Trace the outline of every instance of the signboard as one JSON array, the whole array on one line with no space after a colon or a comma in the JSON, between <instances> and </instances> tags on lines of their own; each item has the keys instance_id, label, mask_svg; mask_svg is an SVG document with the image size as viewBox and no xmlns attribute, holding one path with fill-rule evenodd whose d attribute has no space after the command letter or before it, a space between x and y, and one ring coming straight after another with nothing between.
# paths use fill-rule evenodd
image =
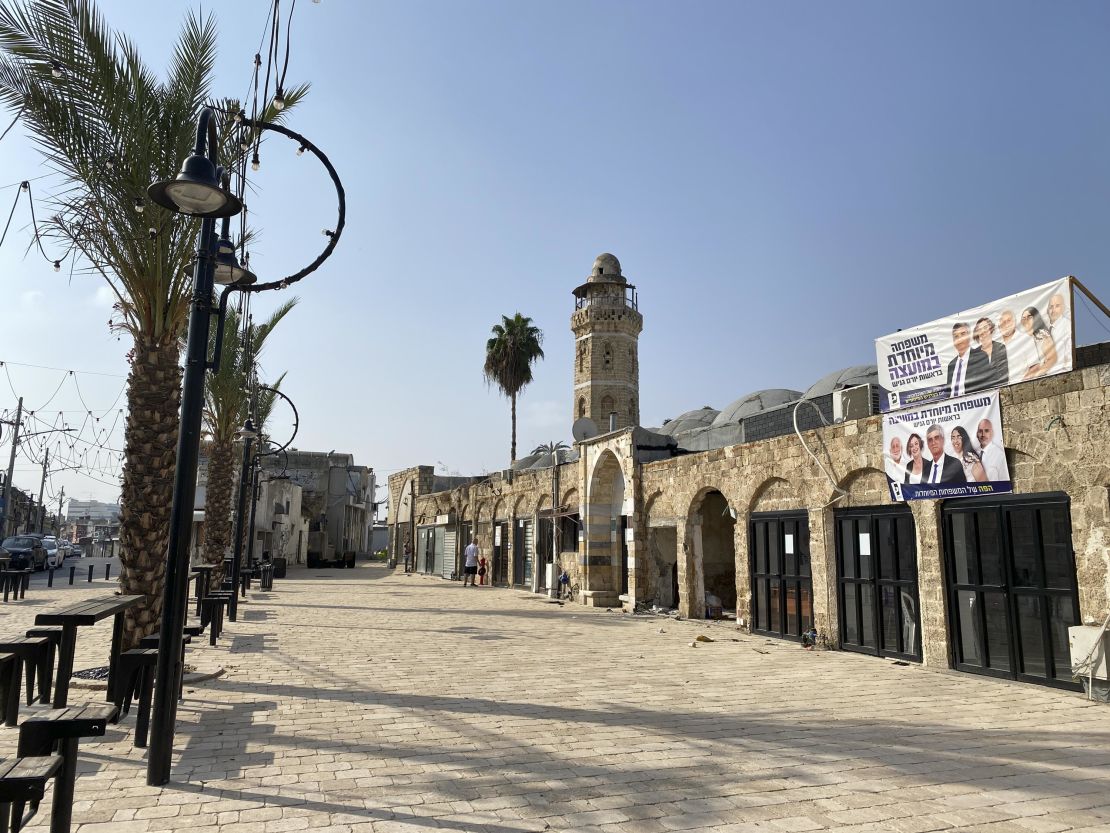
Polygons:
<instances>
[{"instance_id":1,"label":"signboard","mask_svg":"<svg viewBox=\"0 0 1110 833\"><path fill-rule=\"evenodd\" d=\"M886 471L893 501L990 495L1012 492L1012 485L1005 456L999 405L999 390L993 390L883 416L883 446Z\"/></svg>"},{"instance_id":2,"label":"signboard","mask_svg":"<svg viewBox=\"0 0 1110 833\"><path fill-rule=\"evenodd\" d=\"M1063 279L875 340L880 391L880 407L883 412L916 407L975 392L1069 371L1073 368L1073 332L1071 278Z\"/></svg>"}]
</instances>

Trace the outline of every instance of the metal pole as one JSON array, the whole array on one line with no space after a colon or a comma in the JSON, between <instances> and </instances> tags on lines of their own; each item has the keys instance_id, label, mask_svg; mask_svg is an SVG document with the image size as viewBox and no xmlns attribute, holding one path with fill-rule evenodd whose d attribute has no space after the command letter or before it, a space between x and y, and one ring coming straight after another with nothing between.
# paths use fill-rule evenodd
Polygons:
<instances>
[{"instance_id":1,"label":"metal pole","mask_svg":"<svg viewBox=\"0 0 1110 833\"><path fill-rule=\"evenodd\" d=\"M260 490L259 476L259 465L257 459L252 467L251 493L252 497L251 501L249 517L247 560L248 565L253 566L254 562L255 526L256 508Z\"/></svg>"},{"instance_id":2,"label":"metal pole","mask_svg":"<svg viewBox=\"0 0 1110 833\"><path fill-rule=\"evenodd\" d=\"M189 553L196 486L212 300L215 245L215 220L206 218L202 222L198 245L182 392L181 414L159 643L146 782L151 786L164 786L170 779L181 664L182 635L185 622ZM210 146L209 153L214 156L215 146Z\"/></svg>"},{"instance_id":3,"label":"metal pole","mask_svg":"<svg viewBox=\"0 0 1110 833\"><path fill-rule=\"evenodd\" d=\"M3 506L0 512L0 538L7 537L8 520L12 516L10 509L12 494L12 481L14 474L14 467L17 451L19 434L21 423L23 399L21 396L18 401L17 414L13 425L12 444L9 463L5 481Z\"/></svg>"},{"instance_id":4,"label":"metal pole","mask_svg":"<svg viewBox=\"0 0 1110 833\"><path fill-rule=\"evenodd\" d=\"M234 543L232 567L232 579L233 591L229 604L228 618L230 622L235 622L237 617L238 592L241 570L243 529L247 508L246 503L248 480L248 467L251 467L251 450L253 438L248 434L243 441L244 447L240 473L236 520L234 531Z\"/></svg>"},{"instance_id":5,"label":"metal pole","mask_svg":"<svg viewBox=\"0 0 1110 833\"><path fill-rule=\"evenodd\" d=\"M39 521L37 528L38 532L44 533L45 517L45 508L43 501L45 482L47 475L49 456L49 449L47 449L44 455L42 476L40 482L40 489L38 501L39 511L38 509Z\"/></svg>"},{"instance_id":6,"label":"metal pole","mask_svg":"<svg viewBox=\"0 0 1110 833\"><path fill-rule=\"evenodd\" d=\"M557 597L558 585L557 567L558 555L558 539L559 535L558 524L558 512L559 508L558 495L559 488L558 483L558 450L553 451L552 498L552 528L551 532L552 544L552 574L549 578L548 597L553 599Z\"/></svg>"}]
</instances>

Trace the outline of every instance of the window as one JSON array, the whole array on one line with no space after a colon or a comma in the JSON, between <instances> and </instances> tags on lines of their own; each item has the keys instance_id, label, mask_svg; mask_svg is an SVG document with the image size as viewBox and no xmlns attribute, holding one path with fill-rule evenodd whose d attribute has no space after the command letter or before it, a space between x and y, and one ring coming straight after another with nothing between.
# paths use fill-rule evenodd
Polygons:
<instances>
[{"instance_id":1,"label":"window","mask_svg":"<svg viewBox=\"0 0 1110 833\"><path fill-rule=\"evenodd\" d=\"M581 397L578 402L578 417L582 418L586 416L586 397Z\"/></svg>"},{"instance_id":2,"label":"window","mask_svg":"<svg viewBox=\"0 0 1110 833\"><path fill-rule=\"evenodd\" d=\"M603 347L603 365L605 369L610 369L612 365L612 349L610 344L606 342Z\"/></svg>"}]
</instances>

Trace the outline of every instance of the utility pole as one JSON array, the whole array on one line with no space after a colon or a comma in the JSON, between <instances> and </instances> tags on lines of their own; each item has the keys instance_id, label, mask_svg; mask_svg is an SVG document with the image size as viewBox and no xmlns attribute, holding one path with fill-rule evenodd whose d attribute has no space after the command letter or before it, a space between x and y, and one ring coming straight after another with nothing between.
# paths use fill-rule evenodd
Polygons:
<instances>
[{"instance_id":1,"label":"utility pole","mask_svg":"<svg viewBox=\"0 0 1110 833\"><path fill-rule=\"evenodd\" d=\"M48 471L49 456L49 449L46 449L42 466L42 474L40 482L40 488L38 500L38 514L39 522L36 526L38 532L43 533L45 522L45 507L43 503L44 489Z\"/></svg>"},{"instance_id":2,"label":"utility pole","mask_svg":"<svg viewBox=\"0 0 1110 833\"><path fill-rule=\"evenodd\" d=\"M65 498L64 486L63 486L59 495L58 502L58 511L55 517L54 530L55 535L59 535L59 531L61 520L61 516L63 505Z\"/></svg>"},{"instance_id":3,"label":"utility pole","mask_svg":"<svg viewBox=\"0 0 1110 833\"><path fill-rule=\"evenodd\" d=\"M13 426L10 459L5 482L3 506L0 512L0 538L7 537L8 520L11 515L12 481L14 474L14 466L16 457L22 413L23 397L18 399L17 414Z\"/></svg>"}]
</instances>

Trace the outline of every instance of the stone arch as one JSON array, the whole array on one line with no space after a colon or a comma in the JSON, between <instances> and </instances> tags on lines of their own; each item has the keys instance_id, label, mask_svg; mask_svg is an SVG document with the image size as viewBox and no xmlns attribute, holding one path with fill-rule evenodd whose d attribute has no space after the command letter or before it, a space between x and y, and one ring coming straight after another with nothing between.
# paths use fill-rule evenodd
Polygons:
<instances>
[{"instance_id":1,"label":"stone arch","mask_svg":"<svg viewBox=\"0 0 1110 833\"><path fill-rule=\"evenodd\" d=\"M626 520L623 514L626 486L625 475L619 460L611 450L605 449L596 459L587 487L584 524L586 545L583 599L593 604L609 606L617 603L617 597L627 588L627 560L623 530Z\"/></svg>"},{"instance_id":2,"label":"stone arch","mask_svg":"<svg viewBox=\"0 0 1110 833\"><path fill-rule=\"evenodd\" d=\"M821 506L829 506L833 508L848 508L854 506L866 506L885 505L891 503L889 483L885 470L870 466L864 466L851 471L841 479L837 486L840 491L833 490L827 482L823 483L825 489ZM843 493L848 495L831 504L834 498Z\"/></svg>"},{"instance_id":3,"label":"stone arch","mask_svg":"<svg viewBox=\"0 0 1110 833\"><path fill-rule=\"evenodd\" d=\"M723 490L709 484L699 489L690 501L686 513L684 551L686 555L679 579L680 605L693 618L704 618L711 596L715 606L733 612L737 607L736 554L735 544L737 520L735 507Z\"/></svg>"},{"instance_id":4,"label":"stone arch","mask_svg":"<svg viewBox=\"0 0 1110 833\"><path fill-rule=\"evenodd\" d=\"M559 504L560 507L565 507L571 510L576 510L580 501L577 486L573 485L569 485L562 491Z\"/></svg>"},{"instance_id":5,"label":"stone arch","mask_svg":"<svg viewBox=\"0 0 1110 833\"><path fill-rule=\"evenodd\" d=\"M606 427L605 430L608 430L608 422L609 416L615 409L615 404L613 398L608 395L604 395L601 401L601 417L605 422Z\"/></svg>"},{"instance_id":6,"label":"stone arch","mask_svg":"<svg viewBox=\"0 0 1110 833\"><path fill-rule=\"evenodd\" d=\"M544 492L543 491L536 501L534 508L534 512L537 513L541 511L550 511L552 499L550 493Z\"/></svg>"},{"instance_id":7,"label":"stone arch","mask_svg":"<svg viewBox=\"0 0 1110 833\"><path fill-rule=\"evenodd\" d=\"M493 520L501 520L506 518L507 504L505 499L501 498L496 501L492 513Z\"/></svg>"},{"instance_id":8,"label":"stone arch","mask_svg":"<svg viewBox=\"0 0 1110 833\"><path fill-rule=\"evenodd\" d=\"M513 506L512 515L520 517L525 507L526 498L526 494L521 494L517 496L513 502Z\"/></svg>"},{"instance_id":9,"label":"stone arch","mask_svg":"<svg viewBox=\"0 0 1110 833\"><path fill-rule=\"evenodd\" d=\"M749 512L772 511L777 511L785 509L799 509L804 508L804 500L800 489L796 488L790 481L779 476L771 476L758 485L747 503Z\"/></svg>"},{"instance_id":10,"label":"stone arch","mask_svg":"<svg viewBox=\"0 0 1110 833\"><path fill-rule=\"evenodd\" d=\"M479 504L477 512L477 519L479 523L484 522L489 522L491 519L491 512L492 504L488 501L484 501Z\"/></svg>"}]
</instances>

